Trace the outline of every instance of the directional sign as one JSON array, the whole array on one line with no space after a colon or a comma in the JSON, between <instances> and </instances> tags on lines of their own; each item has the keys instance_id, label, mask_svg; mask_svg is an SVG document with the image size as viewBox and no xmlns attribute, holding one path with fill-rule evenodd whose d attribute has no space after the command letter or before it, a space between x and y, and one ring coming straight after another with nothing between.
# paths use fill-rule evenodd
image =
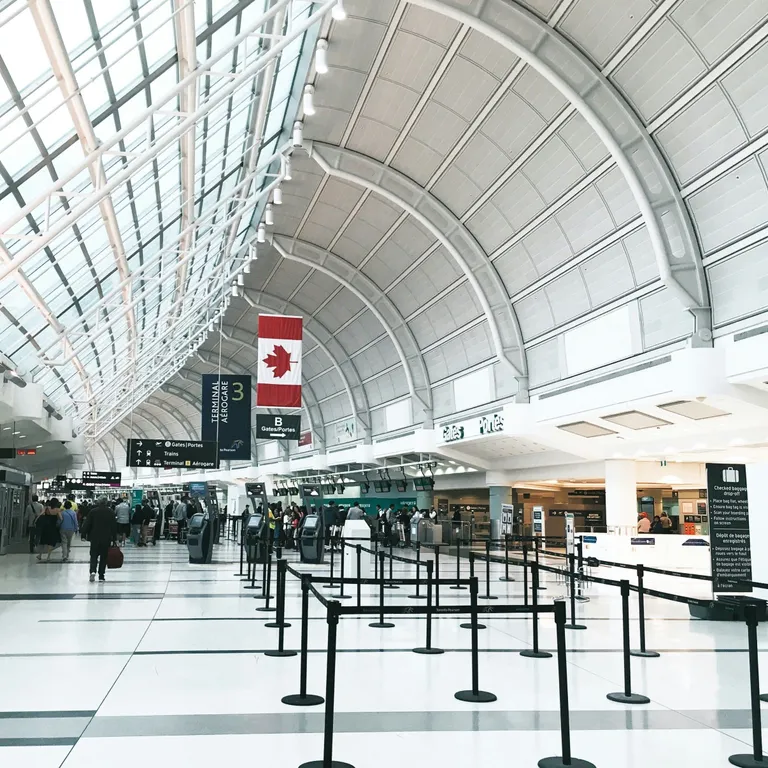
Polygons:
<instances>
[{"instance_id":1,"label":"directional sign","mask_svg":"<svg viewBox=\"0 0 768 768\"><path fill-rule=\"evenodd\" d=\"M212 469L219 467L218 444L213 441L186 441L135 439L129 439L127 443L127 465L131 467Z\"/></svg>"},{"instance_id":2,"label":"directional sign","mask_svg":"<svg viewBox=\"0 0 768 768\"><path fill-rule=\"evenodd\" d=\"M121 483L121 473L117 472L107 472L83 471L82 476L82 483L86 486L106 485L108 486L119 487Z\"/></svg>"}]
</instances>

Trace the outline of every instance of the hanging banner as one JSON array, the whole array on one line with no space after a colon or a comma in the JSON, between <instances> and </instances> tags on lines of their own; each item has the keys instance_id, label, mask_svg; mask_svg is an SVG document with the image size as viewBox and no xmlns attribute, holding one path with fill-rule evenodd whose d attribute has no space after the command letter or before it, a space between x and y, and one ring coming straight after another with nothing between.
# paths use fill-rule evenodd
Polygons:
<instances>
[{"instance_id":1,"label":"hanging banner","mask_svg":"<svg viewBox=\"0 0 768 768\"><path fill-rule=\"evenodd\" d=\"M258 315L258 364L257 387L257 407L301 408L301 366L303 323L302 317L275 315Z\"/></svg>"},{"instance_id":2,"label":"hanging banner","mask_svg":"<svg viewBox=\"0 0 768 768\"><path fill-rule=\"evenodd\" d=\"M739 583L752 578L750 536L746 465L706 464L710 531L710 549L712 569L712 592L751 592L752 588Z\"/></svg>"},{"instance_id":3,"label":"hanging banner","mask_svg":"<svg viewBox=\"0 0 768 768\"><path fill-rule=\"evenodd\" d=\"M202 374L201 440L206 441L219 441L219 460L251 460L251 377L246 375L232 375Z\"/></svg>"}]
</instances>

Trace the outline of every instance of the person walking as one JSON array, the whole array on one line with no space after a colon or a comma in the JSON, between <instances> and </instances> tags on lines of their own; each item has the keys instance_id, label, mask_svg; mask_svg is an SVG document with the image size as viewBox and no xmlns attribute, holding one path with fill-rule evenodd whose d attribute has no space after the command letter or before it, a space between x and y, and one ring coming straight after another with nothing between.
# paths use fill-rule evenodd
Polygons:
<instances>
[{"instance_id":1,"label":"person walking","mask_svg":"<svg viewBox=\"0 0 768 768\"><path fill-rule=\"evenodd\" d=\"M147 539L149 526L155 515L153 510L147 498L144 498L142 506L142 518L140 532L139 546L147 546Z\"/></svg>"},{"instance_id":2,"label":"person walking","mask_svg":"<svg viewBox=\"0 0 768 768\"><path fill-rule=\"evenodd\" d=\"M71 502L68 500L64 502L64 507L61 516L61 520L59 528L62 550L62 562L68 562L71 552L72 539L79 529L77 514L73 508Z\"/></svg>"},{"instance_id":3,"label":"person walking","mask_svg":"<svg viewBox=\"0 0 768 768\"><path fill-rule=\"evenodd\" d=\"M39 516L36 523L37 531L37 539L39 543L40 551L36 558L38 562L50 562L50 554L60 543L60 536L58 528L60 521L60 503L58 499L52 498L49 502L42 515ZM47 557L43 560L43 555Z\"/></svg>"},{"instance_id":4,"label":"person walking","mask_svg":"<svg viewBox=\"0 0 768 768\"><path fill-rule=\"evenodd\" d=\"M37 544L36 535L36 521L43 512L43 506L39 501L37 495L33 495L30 502L27 506L26 513L26 521L29 538L29 553L33 555Z\"/></svg>"},{"instance_id":5,"label":"person walking","mask_svg":"<svg viewBox=\"0 0 768 768\"><path fill-rule=\"evenodd\" d=\"M673 524L671 519L666 511L662 511L660 518L662 529L662 534L668 534L672 533Z\"/></svg>"},{"instance_id":6,"label":"person walking","mask_svg":"<svg viewBox=\"0 0 768 768\"><path fill-rule=\"evenodd\" d=\"M118 546L124 546L127 538L131 531L130 521L131 511L127 498L123 497L115 507L118 535Z\"/></svg>"},{"instance_id":7,"label":"person walking","mask_svg":"<svg viewBox=\"0 0 768 768\"><path fill-rule=\"evenodd\" d=\"M141 528L144 517L143 509L141 504L135 504L131 517L131 541L136 546L140 546L141 536Z\"/></svg>"},{"instance_id":8,"label":"person walking","mask_svg":"<svg viewBox=\"0 0 768 768\"><path fill-rule=\"evenodd\" d=\"M98 567L99 581L105 581L105 572L109 547L117 542L117 520L114 513L110 507L106 496L100 496L91 511L84 525L85 530L90 542L90 581L94 582Z\"/></svg>"}]
</instances>

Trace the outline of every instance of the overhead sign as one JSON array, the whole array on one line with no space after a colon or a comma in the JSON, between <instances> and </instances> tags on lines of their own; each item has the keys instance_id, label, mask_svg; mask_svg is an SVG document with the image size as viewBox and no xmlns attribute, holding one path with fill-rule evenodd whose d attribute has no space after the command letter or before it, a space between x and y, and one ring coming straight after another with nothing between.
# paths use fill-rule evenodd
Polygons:
<instances>
[{"instance_id":1,"label":"overhead sign","mask_svg":"<svg viewBox=\"0 0 768 768\"><path fill-rule=\"evenodd\" d=\"M121 484L122 477L120 472L106 472L82 471L82 484L86 486L106 485L107 486L119 487Z\"/></svg>"},{"instance_id":2,"label":"overhead sign","mask_svg":"<svg viewBox=\"0 0 768 768\"><path fill-rule=\"evenodd\" d=\"M8 460L23 456L36 456L36 449L24 449L4 448L0 448L0 459Z\"/></svg>"},{"instance_id":3,"label":"overhead sign","mask_svg":"<svg viewBox=\"0 0 768 768\"><path fill-rule=\"evenodd\" d=\"M217 443L213 441L179 441L136 439L128 439L127 444L127 465L131 467L212 469L219 467L219 461Z\"/></svg>"},{"instance_id":4,"label":"overhead sign","mask_svg":"<svg viewBox=\"0 0 768 768\"><path fill-rule=\"evenodd\" d=\"M353 441L357 438L357 427L355 418L351 418L338 423L335 426L335 436L337 444Z\"/></svg>"},{"instance_id":5,"label":"overhead sign","mask_svg":"<svg viewBox=\"0 0 768 768\"><path fill-rule=\"evenodd\" d=\"M202 374L201 440L219 442L219 460L251 460L251 377L247 375Z\"/></svg>"},{"instance_id":6,"label":"overhead sign","mask_svg":"<svg viewBox=\"0 0 768 768\"><path fill-rule=\"evenodd\" d=\"M259 497L264 496L265 492L265 483L246 483L245 485L246 493L250 496L255 496Z\"/></svg>"},{"instance_id":7,"label":"overhead sign","mask_svg":"<svg viewBox=\"0 0 768 768\"><path fill-rule=\"evenodd\" d=\"M301 433L301 417L297 415L283 415L263 414L259 413L256 417L256 430L257 438L262 439L299 440Z\"/></svg>"},{"instance_id":8,"label":"overhead sign","mask_svg":"<svg viewBox=\"0 0 768 768\"><path fill-rule=\"evenodd\" d=\"M302 353L303 321L300 316L262 315L258 316L258 363L257 386L257 407L268 407L301 408L301 375Z\"/></svg>"},{"instance_id":9,"label":"overhead sign","mask_svg":"<svg viewBox=\"0 0 768 768\"><path fill-rule=\"evenodd\" d=\"M476 437L504 433L505 421L503 411L489 414L459 422L444 424L440 426L440 434L442 442L453 442Z\"/></svg>"},{"instance_id":10,"label":"overhead sign","mask_svg":"<svg viewBox=\"0 0 768 768\"><path fill-rule=\"evenodd\" d=\"M301 447L312 446L312 433L310 429L301 433L298 442L298 446Z\"/></svg>"},{"instance_id":11,"label":"overhead sign","mask_svg":"<svg viewBox=\"0 0 768 768\"><path fill-rule=\"evenodd\" d=\"M707 464L707 482L710 528L710 546L713 592L751 592L752 588L740 582L752 580L749 516L746 465Z\"/></svg>"}]
</instances>

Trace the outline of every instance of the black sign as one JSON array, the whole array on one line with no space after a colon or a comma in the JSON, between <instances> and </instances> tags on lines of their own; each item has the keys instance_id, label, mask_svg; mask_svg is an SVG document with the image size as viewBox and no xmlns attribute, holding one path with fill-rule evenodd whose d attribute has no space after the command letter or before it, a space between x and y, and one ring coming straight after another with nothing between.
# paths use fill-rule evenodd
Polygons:
<instances>
[{"instance_id":1,"label":"black sign","mask_svg":"<svg viewBox=\"0 0 768 768\"><path fill-rule=\"evenodd\" d=\"M127 465L131 467L212 469L219 468L219 461L216 441L186 441L131 439L127 441Z\"/></svg>"},{"instance_id":2,"label":"black sign","mask_svg":"<svg viewBox=\"0 0 768 768\"><path fill-rule=\"evenodd\" d=\"M262 497L265 493L265 483L246 483L245 485L246 493L250 496Z\"/></svg>"},{"instance_id":3,"label":"black sign","mask_svg":"<svg viewBox=\"0 0 768 768\"><path fill-rule=\"evenodd\" d=\"M740 581L752 579L748 501L746 467L742 465L707 464L707 491L709 503L711 555L713 592L751 592L753 588L740 585Z\"/></svg>"},{"instance_id":4,"label":"black sign","mask_svg":"<svg viewBox=\"0 0 768 768\"><path fill-rule=\"evenodd\" d=\"M298 415L282 415L264 414L258 413L256 419L256 430L257 438L264 439L299 440L301 432L301 417Z\"/></svg>"},{"instance_id":5,"label":"black sign","mask_svg":"<svg viewBox=\"0 0 768 768\"><path fill-rule=\"evenodd\" d=\"M202 379L201 437L203 441L219 441L219 460L249 460L251 456L251 377L246 375L233 375L203 374Z\"/></svg>"},{"instance_id":6,"label":"black sign","mask_svg":"<svg viewBox=\"0 0 768 768\"><path fill-rule=\"evenodd\" d=\"M117 472L103 472L83 471L82 476L82 484L86 486L105 485L119 487L121 483L121 473Z\"/></svg>"}]
</instances>

